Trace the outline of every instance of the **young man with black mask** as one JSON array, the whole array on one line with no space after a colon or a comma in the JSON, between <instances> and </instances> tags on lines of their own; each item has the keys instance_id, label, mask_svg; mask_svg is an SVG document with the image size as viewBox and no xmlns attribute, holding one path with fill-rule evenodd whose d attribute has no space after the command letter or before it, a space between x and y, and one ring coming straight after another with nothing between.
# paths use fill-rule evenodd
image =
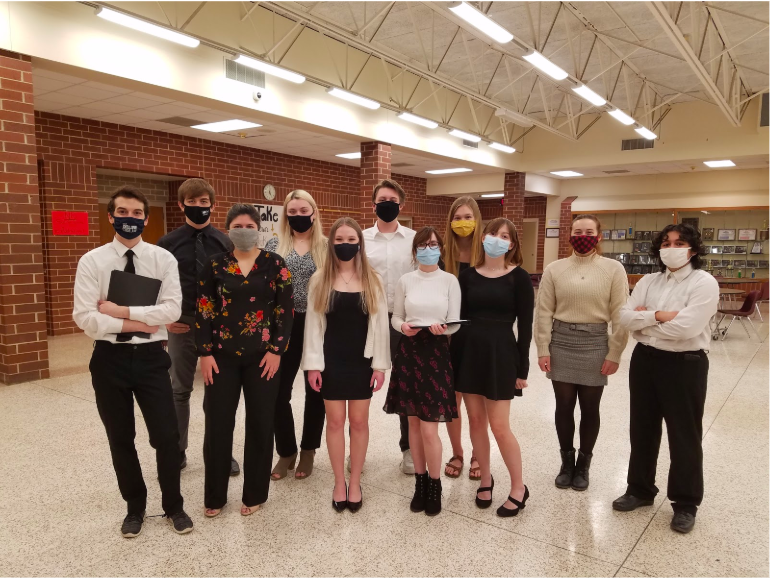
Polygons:
<instances>
[{"instance_id":1,"label":"young man with black mask","mask_svg":"<svg viewBox=\"0 0 770 578\"><path fill-rule=\"evenodd\" d=\"M376 185L372 193L373 212L378 216L374 226L363 231L367 256L372 267L380 274L387 297L389 316L392 316L396 284L403 275L414 270L415 266L412 257L412 245L415 231L400 224L397 218L405 203L405 194L403 188L394 180L386 179ZM403 415L400 419L401 438L399 443L403 457L400 468L404 474L411 475L415 473L409 442L409 429L407 416ZM401 334L391 327L390 333L391 356L395 354Z\"/></svg>"},{"instance_id":2,"label":"young man with black mask","mask_svg":"<svg viewBox=\"0 0 770 578\"><path fill-rule=\"evenodd\" d=\"M171 379L179 431L182 470L187 466L186 452L188 445L188 434L190 414L190 400L198 359L195 338L195 315L199 273L210 256L230 251L231 246L228 236L211 225L211 214L215 207L215 190L205 179L195 178L186 180L178 189L178 204L185 216L185 224L160 239L157 245L171 252L177 260L182 291L182 316L167 327L169 333L168 350L172 360ZM235 476L241 473L237 460L231 459L231 475Z\"/></svg>"},{"instance_id":3,"label":"young man with black mask","mask_svg":"<svg viewBox=\"0 0 770 578\"><path fill-rule=\"evenodd\" d=\"M87 253L79 261L75 280L73 317L77 325L95 341L90 367L98 412L105 427L121 494L126 502L128 511L120 530L125 538L137 537L142 530L147 500L147 492L135 446L134 397L140 407L149 434L150 444L156 451L158 478L162 493L162 507L175 532L182 534L192 531L193 523L183 509L183 500L180 490L180 470L178 456L178 431L168 370L171 362L163 344L167 337L165 325L179 318L182 297L176 261L168 251L144 242L140 236L148 221L149 205L145 196L136 188L125 186L113 193L108 205L109 220L117 234L112 242ZM112 272L116 270L160 280L161 284L156 305L145 307L126 307L107 301Z\"/></svg>"}]
</instances>

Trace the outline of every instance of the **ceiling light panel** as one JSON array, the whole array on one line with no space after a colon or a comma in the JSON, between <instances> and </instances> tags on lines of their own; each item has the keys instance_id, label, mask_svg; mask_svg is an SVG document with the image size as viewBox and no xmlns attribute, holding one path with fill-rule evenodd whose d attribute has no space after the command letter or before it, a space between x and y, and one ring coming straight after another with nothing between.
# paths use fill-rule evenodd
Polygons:
<instances>
[{"instance_id":1,"label":"ceiling light panel","mask_svg":"<svg viewBox=\"0 0 770 578\"><path fill-rule=\"evenodd\" d=\"M734 167L735 163L730 160L719 160L715 161L705 161L704 164L711 168L715 168Z\"/></svg>"},{"instance_id":2,"label":"ceiling light panel","mask_svg":"<svg viewBox=\"0 0 770 578\"><path fill-rule=\"evenodd\" d=\"M619 109L614 109L608 113L624 125L631 125L635 123L634 119Z\"/></svg>"},{"instance_id":3,"label":"ceiling light panel","mask_svg":"<svg viewBox=\"0 0 770 578\"><path fill-rule=\"evenodd\" d=\"M499 43L504 44L510 42L514 37L512 34L477 9L465 2L456 2L448 7L451 11L480 31Z\"/></svg>"},{"instance_id":4,"label":"ceiling light panel","mask_svg":"<svg viewBox=\"0 0 770 578\"><path fill-rule=\"evenodd\" d=\"M606 105L607 101L599 95L585 85L580 86L572 89L574 92L590 103L595 106L601 106Z\"/></svg>"},{"instance_id":5,"label":"ceiling light panel","mask_svg":"<svg viewBox=\"0 0 770 578\"><path fill-rule=\"evenodd\" d=\"M568 73L553 63L537 51L533 51L533 52L522 57L537 68L556 80L562 80L568 77Z\"/></svg>"},{"instance_id":6,"label":"ceiling light panel","mask_svg":"<svg viewBox=\"0 0 770 578\"><path fill-rule=\"evenodd\" d=\"M457 129L453 129L448 132L452 136L473 142L478 142L482 141L480 137Z\"/></svg>"},{"instance_id":7,"label":"ceiling light panel","mask_svg":"<svg viewBox=\"0 0 770 578\"><path fill-rule=\"evenodd\" d=\"M453 168L449 169L431 170L425 171L426 173L435 175L448 174L466 172L471 172L473 169L463 168Z\"/></svg>"},{"instance_id":8,"label":"ceiling light panel","mask_svg":"<svg viewBox=\"0 0 770 578\"><path fill-rule=\"evenodd\" d=\"M101 7L97 10L96 15L105 20L148 34L189 47L194 48L200 44L199 40L189 36L148 22L108 8Z\"/></svg>"},{"instance_id":9,"label":"ceiling light panel","mask_svg":"<svg viewBox=\"0 0 770 578\"><path fill-rule=\"evenodd\" d=\"M485 194L479 195L483 198L500 198L504 197L504 193L494 193L492 194Z\"/></svg>"},{"instance_id":10,"label":"ceiling light panel","mask_svg":"<svg viewBox=\"0 0 770 578\"><path fill-rule=\"evenodd\" d=\"M251 122L235 119L231 120L194 125L192 125L191 128L212 132L227 132L260 127L262 125Z\"/></svg>"},{"instance_id":11,"label":"ceiling light panel","mask_svg":"<svg viewBox=\"0 0 770 578\"><path fill-rule=\"evenodd\" d=\"M348 153L338 154L335 156L347 159L360 159L361 157L361 153L359 152L355 152L351 153Z\"/></svg>"},{"instance_id":12,"label":"ceiling light panel","mask_svg":"<svg viewBox=\"0 0 770 578\"><path fill-rule=\"evenodd\" d=\"M327 89L328 94L355 104L374 110L380 108L380 104L377 102L343 90L335 87Z\"/></svg>"},{"instance_id":13,"label":"ceiling light panel","mask_svg":"<svg viewBox=\"0 0 770 578\"><path fill-rule=\"evenodd\" d=\"M412 114L408 112L403 112L397 116L398 118L416 124L432 129L438 128L438 123Z\"/></svg>"},{"instance_id":14,"label":"ceiling light panel","mask_svg":"<svg viewBox=\"0 0 770 578\"><path fill-rule=\"evenodd\" d=\"M645 127L640 127L635 129L636 132L643 137L649 140L658 139L657 135Z\"/></svg>"},{"instance_id":15,"label":"ceiling light panel","mask_svg":"<svg viewBox=\"0 0 770 578\"><path fill-rule=\"evenodd\" d=\"M299 74L247 56L240 55L233 61L243 65L283 79L298 84L303 83L306 79L305 77Z\"/></svg>"},{"instance_id":16,"label":"ceiling light panel","mask_svg":"<svg viewBox=\"0 0 770 578\"><path fill-rule=\"evenodd\" d=\"M565 170L563 171L551 171L551 174L562 177L575 177L584 176L582 175L584 174L569 170Z\"/></svg>"},{"instance_id":17,"label":"ceiling light panel","mask_svg":"<svg viewBox=\"0 0 770 578\"><path fill-rule=\"evenodd\" d=\"M492 148L509 154L515 152L516 149L512 147L495 142L491 142L489 145L491 149Z\"/></svg>"}]
</instances>

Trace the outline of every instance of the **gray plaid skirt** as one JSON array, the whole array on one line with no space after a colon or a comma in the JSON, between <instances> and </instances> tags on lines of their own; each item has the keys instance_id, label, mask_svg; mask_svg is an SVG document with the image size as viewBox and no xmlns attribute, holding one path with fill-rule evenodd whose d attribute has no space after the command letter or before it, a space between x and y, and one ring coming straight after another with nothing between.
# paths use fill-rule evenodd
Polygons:
<instances>
[{"instance_id":1,"label":"gray plaid skirt","mask_svg":"<svg viewBox=\"0 0 770 578\"><path fill-rule=\"evenodd\" d=\"M607 376L601 374L602 365L609 351L607 327L607 323L583 324L566 323L554 319L550 346L551 362L551 371L546 374L547 378L561 382L591 386L607 386Z\"/></svg>"}]
</instances>

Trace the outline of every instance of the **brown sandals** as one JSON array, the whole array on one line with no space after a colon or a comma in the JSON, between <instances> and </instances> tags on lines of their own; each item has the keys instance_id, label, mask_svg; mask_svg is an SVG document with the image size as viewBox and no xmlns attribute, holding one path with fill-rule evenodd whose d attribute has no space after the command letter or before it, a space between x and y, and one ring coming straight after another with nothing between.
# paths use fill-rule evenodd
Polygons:
<instances>
[{"instance_id":1,"label":"brown sandals","mask_svg":"<svg viewBox=\"0 0 770 578\"><path fill-rule=\"evenodd\" d=\"M472 455L471 460L471 466L469 470L469 479L474 480L481 480L481 473L480 466L477 459L476 459L475 455ZM476 463L476 466L473 466L474 462Z\"/></svg>"},{"instance_id":2,"label":"brown sandals","mask_svg":"<svg viewBox=\"0 0 770 578\"><path fill-rule=\"evenodd\" d=\"M271 476L271 480L276 481L285 478L288 474L288 470L294 470L297 456L297 452L292 455L285 457L279 457L279 459L272 471Z\"/></svg>"},{"instance_id":3,"label":"brown sandals","mask_svg":"<svg viewBox=\"0 0 770 578\"><path fill-rule=\"evenodd\" d=\"M450 459L445 465L445 475L450 478L458 478L461 474L464 468L464 460L463 456L455 455L450 458ZM459 461L460 465L459 467L453 464L452 461Z\"/></svg>"},{"instance_id":4,"label":"brown sandals","mask_svg":"<svg viewBox=\"0 0 770 578\"><path fill-rule=\"evenodd\" d=\"M309 478L313 471L314 464L315 450L301 450L299 462L295 472L295 478L300 480Z\"/></svg>"}]
</instances>

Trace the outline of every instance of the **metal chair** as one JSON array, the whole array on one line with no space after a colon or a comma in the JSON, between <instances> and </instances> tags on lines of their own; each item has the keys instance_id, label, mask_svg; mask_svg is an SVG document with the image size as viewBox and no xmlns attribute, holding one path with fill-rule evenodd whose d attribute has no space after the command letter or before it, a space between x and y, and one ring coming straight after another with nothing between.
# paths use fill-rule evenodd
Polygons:
<instances>
[{"instance_id":1,"label":"metal chair","mask_svg":"<svg viewBox=\"0 0 770 578\"><path fill-rule=\"evenodd\" d=\"M750 316L754 313L756 304L760 296L760 290L750 291L740 309L719 309L718 313L722 313L722 317L717 324L717 329L721 324L727 315L732 315L732 319L726 328L720 331L722 334L722 341L724 341L729 329L736 318L739 318L741 325L744 329L749 337L751 337L743 322L744 318L748 320L758 337L760 337L750 318ZM716 340L716 336L713 338Z\"/></svg>"},{"instance_id":2,"label":"metal chair","mask_svg":"<svg viewBox=\"0 0 770 578\"><path fill-rule=\"evenodd\" d=\"M757 315L759 316L760 322L764 322L761 314L759 304L765 302L770 302L770 282L764 282L761 287L760 297L755 305L755 310Z\"/></svg>"}]
</instances>

